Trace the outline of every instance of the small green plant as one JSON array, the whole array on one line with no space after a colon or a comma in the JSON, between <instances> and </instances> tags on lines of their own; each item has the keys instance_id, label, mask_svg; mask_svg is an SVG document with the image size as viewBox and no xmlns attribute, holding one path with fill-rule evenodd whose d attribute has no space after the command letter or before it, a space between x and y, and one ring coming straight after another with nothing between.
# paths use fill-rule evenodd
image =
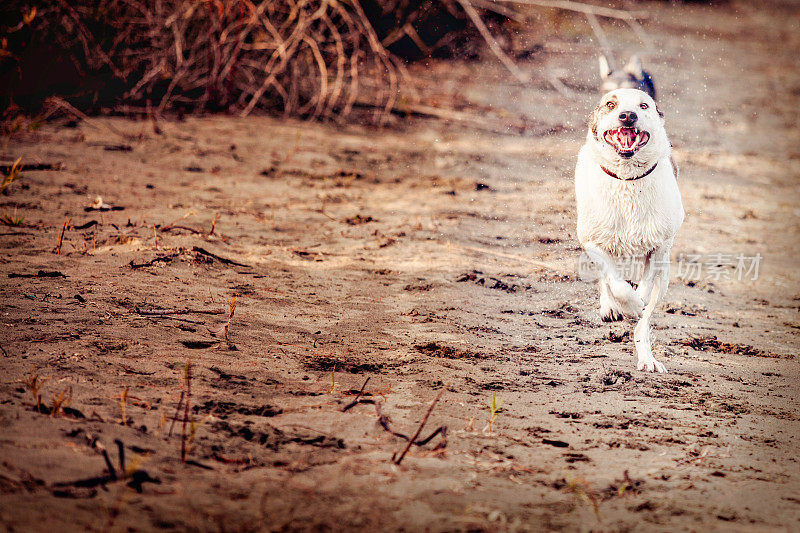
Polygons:
<instances>
[{"instance_id":1,"label":"small green plant","mask_svg":"<svg viewBox=\"0 0 800 533\"><path fill-rule=\"evenodd\" d=\"M8 174L3 178L2 183L0 183L0 193L5 193L8 188L20 175L22 167L21 158L18 158L12 165L9 170Z\"/></svg>"},{"instance_id":2,"label":"small green plant","mask_svg":"<svg viewBox=\"0 0 800 533\"><path fill-rule=\"evenodd\" d=\"M17 216L17 212L15 208L13 216L6 213L0 216L0 224L8 226L19 227L24 224L25 217Z\"/></svg>"},{"instance_id":3,"label":"small green plant","mask_svg":"<svg viewBox=\"0 0 800 533\"><path fill-rule=\"evenodd\" d=\"M497 400L495 393L493 393L491 403L488 404L488 408L490 415L488 426L488 430L490 434L493 429L493 425L496 420L501 408L503 401L502 399Z\"/></svg>"}]
</instances>

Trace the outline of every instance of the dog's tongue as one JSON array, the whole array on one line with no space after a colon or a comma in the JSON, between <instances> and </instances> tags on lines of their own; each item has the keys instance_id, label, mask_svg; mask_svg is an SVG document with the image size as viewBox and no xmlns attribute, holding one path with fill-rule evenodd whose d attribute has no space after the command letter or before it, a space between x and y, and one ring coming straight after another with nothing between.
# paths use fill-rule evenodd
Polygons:
<instances>
[{"instance_id":1,"label":"dog's tongue","mask_svg":"<svg viewBox=\"0 0 800 533\"><path fill-rule=\"evenodd\" d=\"M620 128L619 133L619 141L622 147L628 149L632 148L634 146L637 137L636 132L633 128Z\"/></svg>"},{"instance_id":2,"label":"dog's tongue","mask_svg":"<svg viewBox=\"0 0 800 533\"><path fill-rule=\"evenodd\" d=\"M630 157L636 149L647 143L650 136L646 131L638 131L634 128L622 128L607 131L604 137L607 142L615 147L620 154L628 154L624 157Z\"/></svg>"}]
</instances>

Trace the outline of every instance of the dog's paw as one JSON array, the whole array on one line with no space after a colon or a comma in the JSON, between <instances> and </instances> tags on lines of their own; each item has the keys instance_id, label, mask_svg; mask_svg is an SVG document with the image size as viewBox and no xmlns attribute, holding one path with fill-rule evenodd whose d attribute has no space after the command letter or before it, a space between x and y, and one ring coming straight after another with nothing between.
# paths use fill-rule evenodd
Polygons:
<instances>
[{"instance_id":1,"label":"dog's paw","mask_svg":"<svg viewBox=\"0 0 800 533\"><path fill-rule=\"evenodd\" d=\"M599 313L600 317L603 322L611 322L620 321L624 318L621 310L615 300L606 291L602 291L600 298L600 309Z\"/></svg>"},{"instance_id":2,"label":"dog's paw","mask_svg":"<svg viewBox=\"0 0 800 533\"><path fill-rule=\"evenodd\" d=\"M637 292L627 282L620 280L613 280L609 282L609 288L614 299L618 304L623 315L633 318L640 318L644 310L644 302Z\"/></svg>"},{"instance_id":3,"label":"dog's paw","mask_svg":"<svg viewBox=\"0 0 800 533\"><path fill-rule=\"evenodd\" d=\"M650 358L639 358L637 365L637 370L649 372L667 373L665 366L660 362L656 360L651 356Z\"/></svg>"},{"instance_id":4,"label":"dog's paw","mask_svg":"<svg viewBox=\"0 0 800 533\"><path fill-rule=\"evenodd\" d=\"M611 322L622 321L624 318L622 313L610 307L605 308L601 307L600 312L601 320L604 322Z\"/></svg>"}]
</instances>

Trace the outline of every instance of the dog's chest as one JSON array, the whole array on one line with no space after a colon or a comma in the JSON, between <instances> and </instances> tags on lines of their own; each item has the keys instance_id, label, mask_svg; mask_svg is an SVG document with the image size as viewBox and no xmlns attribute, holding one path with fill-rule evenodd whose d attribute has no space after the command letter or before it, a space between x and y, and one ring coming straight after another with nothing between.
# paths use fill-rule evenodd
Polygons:
<instances>
[{"instance_id":1,"label":"dog's chest","mask_svg":"<svg viewBox=\"0 0 800 533\"><path fill-rule=\"evenodd\" d=\"M605 180L606 185L587 192L579 206L579 236L582 242L592 242L614 255L644 255L672 239L676 233L682 219L682 210L679 199L671 198L671 191L655 185L656 181L641 184L609 183Z\"/></svg>"}]
</instances>

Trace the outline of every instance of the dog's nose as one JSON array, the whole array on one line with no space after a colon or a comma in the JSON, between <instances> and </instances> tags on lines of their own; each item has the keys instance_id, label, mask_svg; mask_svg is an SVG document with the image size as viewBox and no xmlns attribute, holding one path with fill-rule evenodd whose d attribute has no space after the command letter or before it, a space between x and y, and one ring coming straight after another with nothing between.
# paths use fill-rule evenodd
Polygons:
<instances>
[{"instance_id":1,"label":"dog's nose","mask_svg":"<svg viewBox=\"0 0 800 533\"><path fill-rule=\"evenodd\" d=\"M624 111L619 114L619 119L622 124L626 126L631 126L639 119L635 112L631 111Z\"/></svg>"}]
</instances>

